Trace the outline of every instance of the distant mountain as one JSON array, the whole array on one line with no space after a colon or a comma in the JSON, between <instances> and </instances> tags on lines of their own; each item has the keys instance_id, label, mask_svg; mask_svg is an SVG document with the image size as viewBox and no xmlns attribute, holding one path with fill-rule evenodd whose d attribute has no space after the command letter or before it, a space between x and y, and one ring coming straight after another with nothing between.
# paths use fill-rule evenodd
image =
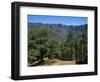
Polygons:
<instances>
[{"instance_id":1,"label":"distant mountain","mask_svg":"<svg viewBox=\"0 0 100 82\"><path fill-rule=\"evenodd\" d=\"M80 25L70 25L56 24L50 24L36 23L28 23L28 30L30 31L35 28L47 28L49 31L50 32L57 38L60 39L58 38L63 39L66 37L67 37L67 35L71 32L75 34L76 36L80 37L83 32L87 32L87 28L88 30L87 25L88 24Z\"/></svg>"}]
</instances>

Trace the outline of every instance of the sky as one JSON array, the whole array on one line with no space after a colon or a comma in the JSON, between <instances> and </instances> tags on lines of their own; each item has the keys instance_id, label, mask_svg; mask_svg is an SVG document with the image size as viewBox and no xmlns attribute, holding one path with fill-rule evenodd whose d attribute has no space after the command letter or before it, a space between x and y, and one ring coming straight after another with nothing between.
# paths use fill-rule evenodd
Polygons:
<instances>
[{"instance_id":1,"label":"sky","mask_svg":"<svg viewBox=\"0 0 100 82\"><path fill-rule=\"evenodd\" d=\"M53 24L57 24L70 25L78 25L87 24L88 22L88 18L86 17L77 17L73 16L75 17L67 16L56 16L42 15L28 15L28 23L44 23Z\"/></svg>"}]
</instances>

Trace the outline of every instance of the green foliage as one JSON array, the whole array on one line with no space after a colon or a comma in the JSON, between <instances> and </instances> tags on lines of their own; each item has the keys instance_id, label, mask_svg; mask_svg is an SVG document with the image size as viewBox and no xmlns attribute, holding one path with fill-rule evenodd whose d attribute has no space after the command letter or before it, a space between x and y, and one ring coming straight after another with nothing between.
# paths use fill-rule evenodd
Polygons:
<instances>
[{"instance_id":1,"label":"green foliage","mask_svg":"<svg viewBox=\"0 0 100 82\"><path fill-rule=\"evenodd\" d=\"M80 54L79 52L80 56L79 60L83 60L87 55L87 33L83 33L82 36L81 40L80 41Z\"/></svg>"},{"instance_id":2,"label":"green foliage","mask_svg":"<svg viewBox=\"0 0 100 82\"><path fill-rule=\"evenodd\" d=\"M40 50L34 49L35 50L32 49L28 51L28 60L30 64L31 64L36 61L38 60L40 52L38 51Z\"/></svg>"},{"instance_id":3,"label":"green foliage","mask_svg":"<svg viewBox=\"0 0 100 82\"><path fill-rule=\"evenodd\" d=\"M69 61L77 61L81 60L85 57L87 56L87 34L85 33L82 34L81 38L78 39L77 36L74 35L74 33L69 33L69 34L66 38L65 40L60 40L62 41L57 40L48 30L49 29L43 28L34 28L33 30L28 32L28 62L30 66L33 65L40 65L44 64L49 65L55 62L52 60L57 59Z\"/></svg>"}]
</instances>

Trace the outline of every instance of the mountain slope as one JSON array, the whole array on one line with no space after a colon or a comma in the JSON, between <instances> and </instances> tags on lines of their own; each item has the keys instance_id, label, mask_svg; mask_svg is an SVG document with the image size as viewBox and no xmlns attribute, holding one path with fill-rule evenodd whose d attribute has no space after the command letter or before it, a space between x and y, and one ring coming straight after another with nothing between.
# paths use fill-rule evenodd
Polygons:
<instances>
[{"instance_id":1,"label":"mountain slope","mask_svg":"<svg viewBox=\"0 0 100 82\"><path fill-rule=\"evenodd\" d=\"M87 28L88 30L87 25L87 24L77 26L69 25L55 24L50 24L36 23L28 23L28 30L30 31L35 28L39 28L37 29L41 28L45 28L49 30L48 31L52 33L55 37L59 39L60 38L61 39L65 39L63 38L67 37L68 34L72 32L73 33L77 36L80 37L83 32L87 32Z\"/></svg>"}]
</instances>

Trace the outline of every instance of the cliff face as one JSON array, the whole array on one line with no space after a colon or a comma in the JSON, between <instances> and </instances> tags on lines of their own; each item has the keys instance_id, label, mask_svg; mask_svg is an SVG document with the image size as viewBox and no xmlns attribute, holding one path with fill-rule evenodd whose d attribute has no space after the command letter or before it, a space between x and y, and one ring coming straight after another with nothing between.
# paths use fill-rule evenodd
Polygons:
<instances>
[{"instance_id":1,"label":"cliff face","mask_svg":"<svg viewBox=\"0 0 100 82\"><path fill-rule=\"evenodd\" d=\"M36 23L28 23L28 30L30 31L35 28L44 28L48 29L48 31L52 33L56 38L65 39L63 38L67 37L68 34L72 32L73 33L78 37L80 37L80 36L83 32L87 32L88 29L87 24L76 26L72 25L68 25L56 24L50 24Z\"/></svg>"}]
</instances>

